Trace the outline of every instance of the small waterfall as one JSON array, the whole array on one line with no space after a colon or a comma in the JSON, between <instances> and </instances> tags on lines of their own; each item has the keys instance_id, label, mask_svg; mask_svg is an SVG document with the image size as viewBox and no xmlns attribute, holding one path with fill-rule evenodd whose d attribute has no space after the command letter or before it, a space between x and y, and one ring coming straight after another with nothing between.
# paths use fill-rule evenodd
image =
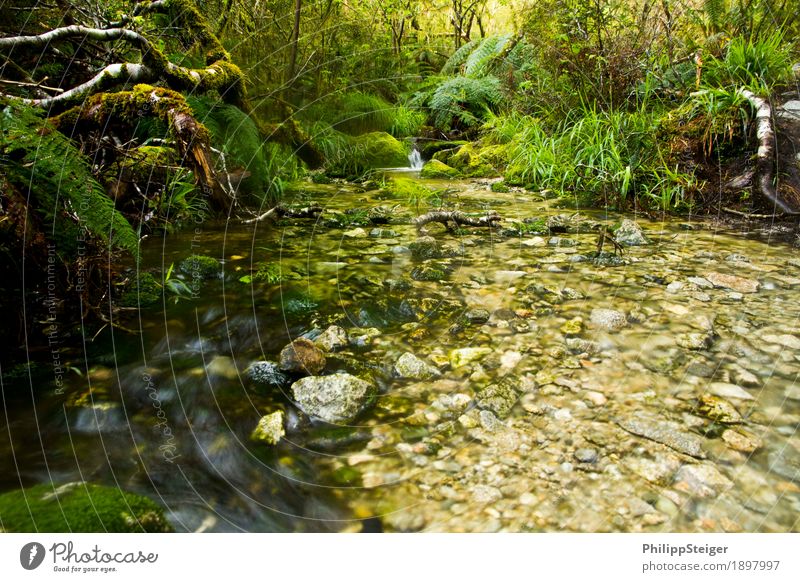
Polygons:
<instances>
[{"instance_id":1,"label":"small waterfall","mask_svg":"<svg viewBox=\"0 0 800 582\"><path fill-rule=\"evenodd\" d=\"M421 170L423 166L423 161L420 152L415 147L408 156L409 164L410 169L415 170Z\"/></svg>"}]
</instances>

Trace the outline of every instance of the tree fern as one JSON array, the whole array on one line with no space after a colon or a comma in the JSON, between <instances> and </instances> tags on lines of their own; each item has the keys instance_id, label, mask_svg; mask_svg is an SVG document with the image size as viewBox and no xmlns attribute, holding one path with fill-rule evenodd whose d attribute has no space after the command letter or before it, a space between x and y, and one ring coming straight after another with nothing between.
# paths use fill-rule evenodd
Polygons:
<instances>
[{"instance_id":1,"label":"tree fern","mask_svg":"<svg viewBox=\"0 0 800 582\"><path fill-rule=\"evenodd\" d=\"M69 139L48 125L34 109L18 104L4 106L0 113L0 155L5 160L4 168L11 182L29 194L29 205L53 225L53 234L57 234L57 224L66 215L74 218L93 235L111 245L137 254L139 237L122 214L115 209L114 204L92 174L88 161Z\"/></svg>"},{"instance_id":2,"label":"tree fern","mask_svg":"<svg viewBox=\"0 0 800 582\"><path fill-rule=\"evenodd\" d=\"M453 126L472 127L481 122L485 116L486 112L495 110L503 100L503 96L498 78L492 77L487 77L479 79L464 77L454 77L445 81L434 91L429 104L432 118L436 126L444 130Z\"/></svg>"},{"instance_id":3,"label":"tree fern","mask_svg":"<svg viewBox=\"0 0 800 582\"><path fill-rule=\"evenodd\" d=\"M472 52L478 45L482 43L483 39L475 39L461 46L446 62L441 71L445 75L452 75L461 72L462 67Z\"/></svg>"},{"instance_id":4,"label":"tree fern","mask_svg":"<svg viewBox=\"0 0 800 582\"><path fill-rule=\"evenodd\" d=\"M501 54L504 48L512 36L508 34L488 36L482 40L469 55L464 65L464 76L479 78L487 75L490 71L492 65L497 56Z\"/></svg>"}]
</instances>

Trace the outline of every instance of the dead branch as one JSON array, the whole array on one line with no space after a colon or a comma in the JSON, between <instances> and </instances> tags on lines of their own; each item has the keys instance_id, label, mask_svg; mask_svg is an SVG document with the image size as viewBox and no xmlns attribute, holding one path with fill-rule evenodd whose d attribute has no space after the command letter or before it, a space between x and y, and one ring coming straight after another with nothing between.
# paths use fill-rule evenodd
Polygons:
<instances>
[{"instance_id":1,"label":"dead branch","mask_svg":"<svg viewBox=\"0 0 800 582\"><path fill-rule=\"evenodd\" d=\"M412 222L416 227L419 232L424 225L434 222L442 223L448 230L452 230L449 223L452 223L457 226L493 227L503 219L494 211L488 212L485 216L479 217L470 216L458 211L433 211L415 218Z\"/></svg>"},{"instance_id":2,"label":"dead branch","mask_svg":"<svg viewBox=\"0 0 800 582\"><path fill-rule=\"evenodd\" d=\"M302 208L289 208L281 206L277 206L251 219L242 221L244 224L248 224L261 221L271 217L278 218L316 218L324 209L319 206L314 205Z\"/></svg>"}]
</instances>

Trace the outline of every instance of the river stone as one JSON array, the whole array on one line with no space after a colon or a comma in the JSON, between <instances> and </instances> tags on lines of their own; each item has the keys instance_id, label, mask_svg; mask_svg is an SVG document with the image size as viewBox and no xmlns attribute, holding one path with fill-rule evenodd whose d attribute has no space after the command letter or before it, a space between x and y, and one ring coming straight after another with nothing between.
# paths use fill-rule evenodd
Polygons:
<instances>
[{"instance_id":1,"label":"river stone","mask_svg":"<svg viewBox=\"0 0 800 582\"><path fill-rule=\"evenodd\" d=\"M800 350L800 340L795 336L787 334L765 334L760 338L765 342L779 345L786 348L794 350Z\"/></svg>"},{"instance_id":2,"label":"river stone","mask_svg":"<svg viewBox=\"0 0 800 582\"><path fill-rule=\"evenodd\" d=\"M490 318L490 314L488 310L480 308L469 309L465 314L465 318L474 324L482 324L487 322Z\"/></svg>"},{"instance_id":3,"label":"river stone","mask_svg":"<svg viewBox=\"0 0 800 582\"><path fill-rule=\"evenodd\" d=\"M233 359L227 356L217 355L210 360L206 367L206 372L211 376L218 376L230 380L234 380L238 378L238 372Z\"/></svg>"},{"instance_id":4,"label":"river stone","mask_svg":"<svg viewBox=\"0 0 800 582\"><path fill-rule=\"evenodd\" d=\"M441 256L441 249L437 240L430 236L423 236L408 244L408 247L412 255L416 259L424 260L426 259L437 258Z\"/></svg>"},{"instance_id":5,"label":"river stone","mask_svg":"<svg viewBox=\"0 0 800 582\"><path fill-rule=\"evenodd\" d=\"M456 369L472 362L483 358L492 353L492 349L484 347L476 347L472 348L465 348L455 349L450 352L449 359L452 368Z\"/></svg>"},{"instance_id":6,"label":"river stone","mask_svg":"<svg viewBox=\"0 0 800 582\"><path fill-rule=\"evenodd\" d=\"M263 416L259 421L256 427L250 435L250 439L257 442L263 442L270 445L276 445L285 434L283 425L284 421L284 413L280 410L267 415Z\"/></svg>"},{"instance_id":7,"label":"river stone","mask_svg":"<svg viewBox=\"0 0 800 582\"><path fill-rule=\"evenodd\" d=\"M754 400L754 397L740 386L733 384L721 382L711 382L708 387L708 391L715 396L723 398L733 398L743 400Z\"/></svg>"},{"instance_id":8,"label":"river stone","mask_svg":"<svg viewBox=\"0 0 800 582\"><path fill-rule=\"evenodd\" d=\"M289 381L288 376L281 371L277 363L270 361L255 361L245 371L245 375L256 384L264 386L270 386L279 387L288 385Z\"/></svg>"},{"instance_id":9,"label":"river stone","mask_svg":"<svg viewBox=\"0 0 800 582\"><path fill-rule=\"evenodd\" d=\"M560 331L565 335L577 335L581 333L583 329L583 319L579 317L576 317L566 322L560 327Z\"/></svg>"},{"instance_id":10,"label":"river stone","mask_svg":"<svg viewBox=\"0 0 800 582\"><path fill-rule=\"evenodd\" d=\"M429 379L433 377L441 375L440 371L435 367L419 358L412 353L406 352L399 357L394 366L394 370L398 377L421 380Z\"/></svg>"},{"instance_id":11,"label":"river stone","mask_svg":"<svg viewBox=\"0 0 800 582\"><path fill-rule=\"evenodd\" d=\"M568 350L573 354L578 354L585 353L590 356L594 356L601 352L602 348L598 342L593 341L580 338L569 337L564 340Z\"/></svg>"},{"instance_id":12,"label":"river stone","mask_svg":"<svg viewBox=\"0 0 800 582\"><path fill-rule=\"evenodd\" d=\"M342 233L342 236L346 238L366 238L368 235L366 231L360 227L358 227L351 230L346 231Z\"/></svg>"},{"instance_id":13,"label":"river stone","mask_svg":"<svg viewBox=\"0 0 800 582\"><path fill-rule=\"evenodd\" d=\"M624 219L619 227L614 233L614 237L619 244L625 246L639 246L649 244L649 240L645 236L641 228L637 223L629 219Z\"/></svg>"},{"instance_id":14,"label":"river stone","mask_svg":"<svg viewBox=\"0 0 800 582\"><path fill-rule=\"evenodd\" d=\"M713 284L708 280L702 277L688 277L687 281L701 288L713 288Z\"/></svg>"},{"instance_id":15,"label":"river stone","mask_svg":"<svg viewBox=\"0 0 800 582\"><path fill-rule=\"evenodd\" d=\"M517 400L517 394L514 386L515 380L507 378L495 384L490 385L479 392L476 398L477 404L479 408L492 411L499 418L506 418L510 413Z\"/></svg>"},{"instance_id":16,"label":"river stone","mask_svg":"<svg viewBox=\"0 0 800 582\"><path fill-rule=\"evenodd\" d=\"M324 354L313 342L305 338L298 338L284 348L281 352L279 358L279 366L281 370L291 373L313 375L318 374L324 369L326 362Z\"/></svg>"},{"instance_id":17,"label":"river stone","mask_svg":"<svg viewBox=\"0 0 800 582\"><path fill-rule=\"evenodd\" d=\"M472 488L472 500L477 503L493 503L499 501L503 496L501 491L495 487L484 485L477 485Z\"/></svg>"},{"instance_id":18,"label":"river stone","mask_svg":"<svg viewBox=\"0 0 800 582\"><path fill-rule=\"evenodd\" d=\"M713 343L713 337L707 333L687 333L679 335L676 339L677 343L680 347L691 350L705 350L710 348Z\"/></svg>"},{"instance_id":19,"label":"river stone","mask_svg":"<svg viewBox=\"0 0 800 582\"><path fill-rule=\"evenodd\" d=\"M707 464L695 464L691 465L685 465L679 469L675 476L675 488L698 497L713 497L729 489L733 486L733 482L717 470L713 465Z\"/></svg>"},{"instance_id":20,"label":"river stone","mask_svg":"<svg viewBox=\"0 0 800 582\"><path fill-rule=\"evenodd\" d=\"M703 276L716 287L730 289L737 292L744 293L754 293L758 291L759 287L758 281L716 272L709 272Z\"/></svg>"},{"instance_id":21,"label":"river stone","mask_svg":"<svg viewBox=\"0 0 800 582\"><path fill-rule=\"evenodd\" d=\"M576 460L582 463L595 463L598 459L599 455L597 450L593 448L581 448L575 451L574 456Z\"/></svg>"},{"instance_id":22,"label":"river stone","mask_svg":"<svg viewBox=\"0 0 800 582\"><path fill-rule=\"evenodd\" d=\"M314 341L315 344L326 351L331 352L348 346L349 343L346 330L338 326L332 325L325 329Z\"/></svg>"},{"instance_id":23,"label":"river stone","mask_svg":"<svg viewBox=\"0 0 800 582\"><path fill-rule=\"evenodd\" d=\"M703 459L707 456L702 448L703 439L696 435L685 431L684 427L675 422L662 420L632 418L616 422L621 428L631 433L665 445L677 451L696 458Z\"/></svg>"},{"instance_id":24,"label":"river stone","mask_svg":"<svg viewBox=\"0 0 800 582\"><path fill-rule=\"evenodd\" d=\"M727 424L734 424L743 422L742 416L730 402L716 396L709 394L704 394L700 396L697 410L702 415L714 421Z\"/></svg>"},{"instance_id":25,"label":"river stone","mask_svg":"<svg viewBox=\"0 0 800 582\"><path fill-rule=\"evenodd\" d=\"M768 458L769 470L785 478L795 482L800 483L800 450L796 449L789 443L785 443L776 447L769 453Z\"/></svg>"},{"instance_id":26,"label":"river stone","mask_svg":"<svg viewBox=\"0 0 800 582\"><path fill-rule=\"evenodd\" d=\"M737 451L748 453L752 453L763 446L762 441L755 435L737 430L727 429L722 434L722 440L728 444L728 446Z\"/></svg>"},{"instance_id":27,"label":"river stone","mask_svg":"<svg viewBox=\"0 0 800 582\"><path fill-rule=\"evenodd\" d=\"M595 325L612 331L621 329L627 326L627 319L623 313L615 310L598 308L592 310L590 320Z\"/></svg>"},{"instance_id":28,"label":"river stone","mask_svg":"<svg viewBox=\"0 0 800 582\"><path fill-rule=\"evenodd\" d=\"M500 284L509 284L527 275L527 272L523 271L500 270L495 272L493 278L495 283Z\"/></svg>"},{"instance_id":29,"label":"river stone","mask_svg":"<svg viewBox=\"0 0 800 582\"><path fill-rule=\"evenodd\" d=\"M525 239L520 243L524 246L531 247L542 247L547 245L547 241L541 237L536 236L529 239Z\"/></svg>"},{"instance_id":30,"label":"river stone","mask_svg":"<svg viewBox=\"0 0 800 582\"><path fill-rule=\"evenodd\" d=\"M292 385L293 397L302 411L310 416L319 418L330 423L346 423L351 421L373 400L377 393L376 385L346 373L339 373L326 376L311 376L300 379Z\"/></svg>"}]
</instances>

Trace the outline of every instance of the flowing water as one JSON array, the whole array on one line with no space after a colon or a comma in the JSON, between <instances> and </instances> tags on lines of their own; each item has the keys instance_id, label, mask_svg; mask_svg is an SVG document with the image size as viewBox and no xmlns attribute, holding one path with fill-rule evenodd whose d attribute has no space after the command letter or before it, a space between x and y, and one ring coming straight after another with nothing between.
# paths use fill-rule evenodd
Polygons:
<instances>
[{"instance_id":1,"label":"flowing water","mask_svg":"<svg viewBox=\"0 0 800 582\"><path fill-rule=\"evenodd\" d=\"M800 512L800 388L796 385L800 364L800 265L786 241L717 230L683 220L638 221L653 244L628 248L622 255L604 254L604 267L592 261L600 225L611 225L624 217L586 210L578 217L530 193L494 193L484 182L428 182L441 189L440 202L476 214L495 209L504 219L499 229L465 228L448 233L437 223L426 227L442 246L438 259L418 260L407 249L419 236L409 221L416 211L386 193L344 185L308 185L297 192L297 203L317 202L326 209L321 219L249 224L206 222L183 234L149 238L144 246L143 269L160 271L196 252L223 259L223 277L202 283L197 297L150 307L123 322L140 335L106 331L62 352L72 368L63 391L46 382L4 386L8 425L0 437L2 490L40 482L95 481L147 494L164 504L175 529L193 531L360 531L363 527L393 531L797 531ZM305 417L290 403L290 393L259 388L243 372L252 361L275 360L288 341L303 335L312 338L333 323L347 329L352 345L328 357L326 372L341 370L372 379L380 387L377 401L350 426L331 426ZM278 409L286 411L286 435L276 447L253 442L248 437L261 416ZM555 235L513 234L512 221L561 215L567 232ZM393 364L408 351L442 372L429 380L398 378ZM357 226L367 213L338 216L338 225L325 218L350 208L367 209L382 205L390 224ZM246 278L260 269L273 276Z\"/></svg>"}]
</instances>

